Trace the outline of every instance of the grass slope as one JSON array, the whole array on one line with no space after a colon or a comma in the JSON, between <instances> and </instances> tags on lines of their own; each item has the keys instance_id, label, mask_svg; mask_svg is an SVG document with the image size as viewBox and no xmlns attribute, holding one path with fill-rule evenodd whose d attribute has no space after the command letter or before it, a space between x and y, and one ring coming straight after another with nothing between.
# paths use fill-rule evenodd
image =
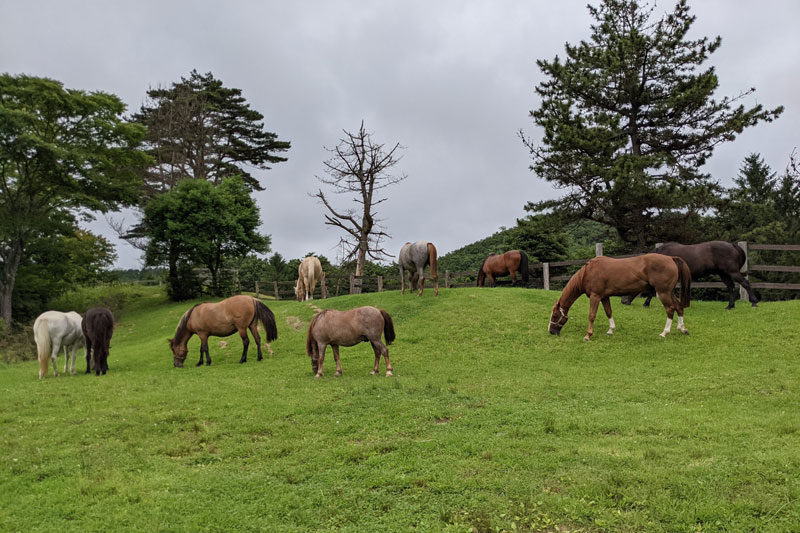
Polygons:
<instances>
[{"instance_id":1,"label":"grass slope","mask_svg":"<svg viewBox=\"0 0 800 533\"><path fill-rule=\"evenodd\" d=\"M693 302L685 320L692 335L657 338L666 320L661 306L625 308L613 299L617 333L606 338L606 318L600 315L594 340L584 344L589 300L579 299L560 338L547 335L546 327L555 292L502 288L443 290L437 299L427 290L422 298L392 292L314 301L322 307L380 306L392 314L399 339L389 348L396 377L370 376L373 354L368 344L342 349L343 376L335 379L332 353L328 350L324 379L314 381L304 348L305 332L313 311L309 305L289 301L267 302L279 321L279 338L263 362L256 362L252 345L248 364L238 365L241 348L238 336L211 342L211 367L173 369L167 342L187 304L170 304L156 294L132 307L114 334L107 377L81 374L37 381L37 362L0 366L0 531L298 531L336 529L362 531L446 530L451 531L531 530L536 531L796 531L800 520L799 392L800 301L765 303L724 311L725 302ZM200 356L196 336L190 344L189 366Z\"/></svg>"}]
</instances>

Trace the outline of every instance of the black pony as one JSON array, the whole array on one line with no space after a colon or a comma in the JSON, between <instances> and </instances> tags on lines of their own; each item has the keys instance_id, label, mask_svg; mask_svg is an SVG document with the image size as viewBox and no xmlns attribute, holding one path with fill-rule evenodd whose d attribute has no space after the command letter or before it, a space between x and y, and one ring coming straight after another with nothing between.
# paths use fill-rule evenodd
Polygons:
<instances>
[{"instance_id":1,"label":"black pony","mask_svg":"<svg viewBox=\"0 0 800 533\"><path fill-rule=\"evenodd\" d=\"M104 307L94 307L87 311L82 322L82 329L86 342L86 348L87 374L94 368L96 375L105 374L108 370L107 360L109 353L110 340L113 334L114 322L114 318L112 312L108 309Z\"/></svg>"},{"instance_id":2,"label":"black pony","mask_svg":"<svg viewBox=\"0 0 800 533\"><path fill-rule=\"evenodd\" d=\"M749 282L740 271L746 260L746 255L742 249L737 243L722 241L710 241L692 245L685 245L675 242L668 242L655 249L653 253L680 257L685 260L691 271L692 279L696 280L703 275L712 274L718 274L729 291L729 302L727 309L734 308L736 299L735 282L739 283L747 291L749 299L753 307L757 306L758 300L754 294ZM646 295L644 306L648 306L653 295L652 287L642 294ZM622 298L622 304L629 305L636 296L627 296Z\"/></svg>"}]
</instances>

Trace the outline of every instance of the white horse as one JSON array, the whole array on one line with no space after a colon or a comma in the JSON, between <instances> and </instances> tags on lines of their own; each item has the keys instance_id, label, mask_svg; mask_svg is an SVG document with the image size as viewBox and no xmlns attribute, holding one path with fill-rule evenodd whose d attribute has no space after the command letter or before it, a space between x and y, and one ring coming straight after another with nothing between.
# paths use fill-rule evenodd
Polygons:
<instances>
[{"instance_id":1,"label":"white horse","mask_svg":"<svg viewBox=\"0 0 800 533\"><path fill-rule=\"evenodd\" d=\"M437 268L437 251L435 246L431 243L427 241L418 241L413 243L408 242L404 244L400 251L398 261L399 270L401 281L401 294L404 294L405 288L406 271L410 272L410 278L411 290L416 290L417 286L417 282L419 282L419 289L418 296L422 295L425 281L424 270L425 266L430 266L430 277L435 281L435 295L438 296L439 286Z\"/></svg>"},{"instance_id":2,"label":"white horse","mask_svg":"<svg viewBox=\"0 0 800 533\"><path fill-rule=\"evenodd\" d=\"M82 319L81 315L73 311L66 313L55 311L45 311L34 322L34 338L37 346L39 366L39 378L41 379L47 375L48 367L48 358L52 360L54 374L58 376L56 364L56 359L63 345L65 353L65 361L64 372L67 372L69 360L69 353L71 349L71 363L70 372L74 375L77 351L84 343L84 336L82 330Z\"/></svg>"},{"instance_id":3,"label":"white horse","mask_svg":"<svg viewBox=\"0 0 800 533\"><path fill-rule=\"evenodd\" d=\"M310 255L303 259L298 268L298 273L299 277L295 286L295 293L298 301L302 301L313 300L313 294L317 281L324 279L324 273L321 263L318 258Z\"/></svg>"}]
</instances>

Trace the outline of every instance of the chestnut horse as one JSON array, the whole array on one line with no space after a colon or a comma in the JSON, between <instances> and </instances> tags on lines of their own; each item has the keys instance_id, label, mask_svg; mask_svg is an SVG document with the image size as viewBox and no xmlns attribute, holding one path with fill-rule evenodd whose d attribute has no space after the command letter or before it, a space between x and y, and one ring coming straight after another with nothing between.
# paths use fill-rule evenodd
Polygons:
<instances>
[{"instance_id":1,"label":"chestnut horse","mask_svg":"<svg viewBox=\"0 0 800 533\"><path fill-rule=\"evenodd\" d=\"M86 360L87 366L86 373L90 373L91 369L94 369L97 376L101 374L105 375L108 370L107 358L108 358L110 346L110 340L113 334L114 324L114 318L112 313L107 307L94 307L89 309L86 313L82 323L82 329L86 342Z\"/></svg>"},{"instance_id":2,"label":"chestnut horse","mask_svg":"<svg viewBox=\"0 0 800 533\"><path fill-rule=\"evenodd\" d=\"M304 301L313 300L313 294L317 281L321 281L324 277L324 272L320 260L316 257L310 255L303 259L298 267L298 279L295 288L295 292L297 301Z\"/></svg>"},{"instance_id":3,"label":"chestnut horse","mask_svg":"<svg viewBox=\"0 0 800 533\"><path fill-rule=\"evenodd\" d=\"M385 311L369 306L364 306L345 311L341 311L330 309L321 311L313 317L308 330L306 346L307 353L311 359L312 370L315 374L315 378L323 377L323 364L327 345L331 344L337 368L335 376L340 376L342 372L339 354L339 346L352 346L362 342L370 342L375 355L374 367L370 374L378 374L380 355L384 356L386 367L386 377L392 376L393 372L387 346L395 340L394 326L390 315ZM386 341L386 346L380 341L382 332Z\"/></svg>"},{"instance_id":4,"label":"chestnut horse","mask_svg":"<svg viewBox=\"0 0 800 533\"><path fill-rule=\"evenodd\" d=\"M689 267L694 280L708 274L718 274L729 291L729 303L726 309L734 309L737 293L734 286L736 281L747 291L749 300L753 307L757 306L758 300L754 294L749 282L740 270L747 259L743 249L736 242L716 241L711 241L690 245L685 245L675 242L665 243L655 249L653 253L680 257L685 260ZM653 296L652 289L648 288L644 293L646 300L643 305L648 307ZM622 304L628 305L632 303L636 295L622 298Z\"/></svg>"},{"instance_id":5,"label":"chestnut horse","mask_svg":"<svg viewBox=\"0 0 800 533\"><path fill-rule=\"evenodd\" d=\"M588 341L593 333L593 327L599 304L602 303L609 322L608 336L612 334L615 328L609 297L637 294L649 285L654 287L667 313L666 325L660 336L664 337L670 332L674 311L678 312L678 328L683 334L688 334L683 322L684 309L690 305L689 294L691 283L691 275L689 267L683 259L659 254L647 254L633 257L618 259L601 256L592 259L570 278L559 299L555 300L548 329L551 334L559 334L568 319L567 313L572 305L583 293L590 298L589 325L584 341ZM681 297L679 301L675 296L673 291L679 281L681 285Z\"/></svg>"},{"instance_id":6,"label":"chestnut horse","mask_svg":"<svg viewBox=\"0 0 800 533\"><path fill-rule=\"evenodd\" d=\"M424 272L425 266L430 266L430 276L435 280L435 295L438 296L439 288L437 268L437 251L433 243L425 241L418 241L414 243L408 242L401 248L398 259L399 269L401 280L401 294L404 294L405 288L405 272L407 268L410 272L410 281L412 290L416 290L418 279L420 284L418 296L422 295L425 281Z\"/></svg>"},{"instance_id":7,"label":"chestnut horse","mask_svg":"<svg viewBox=\"0 0 800 533\"><path fill-rule=\"evenodd\" d=\"M519 271L522 277L523 282L527 283L529 279L528 258L524 252L517 250L511 250L500 255L490 254L484 261L478 273L477 284L478 288L484 286L487 276L492 287L496 286L495 277L500 276L505 276L510 274L512 283L516 283L516 273Z\"/></svg>"},{"instance_id":8,"label":"chestnut horse","mask_svg":"<svg viewBox=\"0 0 800 533\"><path fill-rule=\"evenodd\" d=\"M211 364L208 343L208 336L225 337L238 331L242 339L243 352L239 363L246 363L249 344L248 328L252 334L256 343L259 361L263 359L258 328L259 320L265 329L267 343L277 339L277 329L274 315L270 309L260 301L248 295L237 295L215 303L203 303L195 305L182 316L175 335L169 342L174 356L174 367L182 367L188 353L187 343L194 333L201 339L200 358L196 366L203 365L203 353L205 357L207 366Z\"/></svg>"}]
</instances>

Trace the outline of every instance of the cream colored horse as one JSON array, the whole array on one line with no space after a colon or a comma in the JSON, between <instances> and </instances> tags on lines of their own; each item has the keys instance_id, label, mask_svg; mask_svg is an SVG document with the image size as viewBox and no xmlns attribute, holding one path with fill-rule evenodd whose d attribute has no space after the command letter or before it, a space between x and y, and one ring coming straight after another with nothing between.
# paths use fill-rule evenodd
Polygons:
<instances>
[{"instance_id":1,"label":"cream colored horse","mask_svg":"<svg viewBox=\"0 0 800 533\"><path fill-rule=\"evenodd\" d=\"M34 337L37 347L39 366L39 380L47 375L49 363L51 360L55 376L58 376L56 360L63 346L65 353L65 361L64 372L75 373L75 364L77 351L84 343L84 336L82 330L82 319L81 315L73 311L66 313L55 311L47 311L38 316L34 324ZM71 352L71 366L69 365L70 359Z\"/></svg>"},{"instance_id":2,"label":"cream colored horse","mask_svg":"<svg viewBox=\"0 0 800 533\"><path fill-rule=\"evenodd\" d=\"M299 277L295 286L295 293L298 301L302 301L313 300L313 294L317 281L324 280L324 273L321 263L317 257L309 256L302 260L298 268L298 273Z\"/></svg>"}]
</instances>

